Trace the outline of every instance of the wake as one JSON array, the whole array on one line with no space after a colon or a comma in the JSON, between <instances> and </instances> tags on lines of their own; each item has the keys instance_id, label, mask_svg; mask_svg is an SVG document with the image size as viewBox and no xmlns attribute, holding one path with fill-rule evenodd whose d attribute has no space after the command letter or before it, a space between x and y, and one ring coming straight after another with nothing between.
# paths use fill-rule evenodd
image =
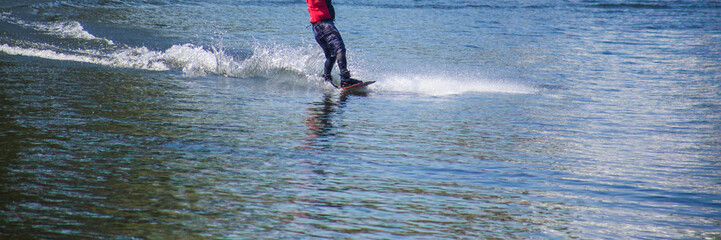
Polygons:
<instances>
[{"instance_id":1,"label":"wake","mask_svg":"<svg viewBox=\"0 0 721 240\"><path fill-rule=\"evenodd\" d=\"M410 93L433 96L440 96L455 95L469 93L499 93L522 94L529 94L537 91L535 88L506 80L489 78L484 76L451 76L439 74L417 74L413 75L389 75L381 77L381 84L377 84L377 90Z\"/></svg>"},{"instance_id":2,"label":"wake","mask_svg":"<svg viewBox=\"0 0 721 240\"><path fill-rule=\"evenodd\" d=\"M0 45L0 53L55 60L88 63L112 67L159 71L182 71L185 75L196 76L211 74L237 78L252 78L257 77L291 82L295 85L307 85L317 88L326 89L331 85L323 82L320 76L324 59L319 49L313 44L292 47L280 44L264 44L253 42L248 56L230 55L226 53L221 43L209 47L195 45L190 43L174 45L164 50L152 50L145 47L133 47L117 44L112 40L96 36L86 31L80 23L75 21L66 21L49 23L39 22L31 22L13 18L10 13L0 13L0 20L47 35L83 42L102 44L99 49L69 49L46 43L37 43L20 40L12 41ZM376 92L395 92L437 96L489 92L524 94L536 92L533 88L525 85L488 77L473 73L448 74L419 71L404 74L373 71L350 63L355 76L363 80L378 81L369 88ZM362 60L354 63L364 64Z\"/></svg>"}]
</instances>

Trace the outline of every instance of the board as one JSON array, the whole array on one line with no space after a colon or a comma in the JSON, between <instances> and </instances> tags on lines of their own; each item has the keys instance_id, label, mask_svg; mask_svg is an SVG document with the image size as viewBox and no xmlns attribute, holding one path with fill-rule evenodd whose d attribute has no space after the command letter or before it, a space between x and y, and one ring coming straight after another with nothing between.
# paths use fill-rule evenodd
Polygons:
<instances>
[{"instance_id":1,"label":"board","mask_svg":"<svg viewBox=\"0 0 721 240\"><path fill-rule=\"evenodd\" d=\"M358 91L366 89L367 86L372 84L376 82L374 81L365 81L359 84L348 87L342 88L342 91Z\"/></svg>"}]
</instances>

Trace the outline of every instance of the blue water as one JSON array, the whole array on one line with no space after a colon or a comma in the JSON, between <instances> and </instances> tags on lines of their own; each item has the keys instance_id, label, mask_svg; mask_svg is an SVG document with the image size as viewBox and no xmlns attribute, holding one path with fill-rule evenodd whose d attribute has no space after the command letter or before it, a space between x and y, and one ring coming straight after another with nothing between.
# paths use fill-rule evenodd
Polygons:
<instances>
[{"instance_id":1,"label":"blue water","mask_svg":"<svg viewBox=\"0 0 721 240\"><path fill-rule=\"evenodd\" d=\"M183 1L32 0L0 2L0 238L7 239L574 239L721 239L721 4L717 1L546 1L335 0L338 26L348 48L349 67L356 78L378 81L362 94L343 94L321 80L323 56L312 35L305 3L299 0L247 1L243 0Z\"/></svg>"}]
</instances>

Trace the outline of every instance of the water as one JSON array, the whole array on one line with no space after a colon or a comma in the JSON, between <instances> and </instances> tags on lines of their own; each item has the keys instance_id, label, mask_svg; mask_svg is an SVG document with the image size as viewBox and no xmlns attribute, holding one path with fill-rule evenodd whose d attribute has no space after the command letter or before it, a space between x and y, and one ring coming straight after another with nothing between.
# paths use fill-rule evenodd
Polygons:
<instances>
[{"instance_id":1,"label":"water","mask_svg":"<svg viewBox=\"0 0 721 240\"><path fill-rule=\"evenodd\" d=\"M0 238L7 239L317 239L548 239L669 239L721 239L721 3L714 1L626 1L604 0L570 1L471 1L405 0L335 1L339 28L349 48L349 68L357 78L379 81L365 94L343 95L320 79L323 57L313 38L303 1L174 1L37 0L0 2L0 182Z\"/></svg>"}]
</instances>

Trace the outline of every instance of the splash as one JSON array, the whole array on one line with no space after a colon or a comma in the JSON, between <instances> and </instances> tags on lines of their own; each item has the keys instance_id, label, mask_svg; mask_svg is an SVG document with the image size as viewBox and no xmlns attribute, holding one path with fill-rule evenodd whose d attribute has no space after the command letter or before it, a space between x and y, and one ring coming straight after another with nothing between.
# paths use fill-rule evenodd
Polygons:
<instances>
[{"instance_id":1,"label":"splash","mask_svg":"<svg viewBox=\"0 0 721 240\"><path fill-rule=\"evenodd\" d=\"M248 77L286 75L294 75L308 78L312 78L313 73L317 71L318 66L322 66L318 56L309 46L299 47L291 47L277 44L265 45L255 42L251 48L253 53L249 58L235 64L235 61L227 61L227 74L231 76L244 78Z\"/></svg>"},{"instance_id":2,"label":"splash","mask_svg":"<svg viewBox=\"0 0 721 240\"><path fill-rule=\"evenodd\" d=\"M308 47L291 47L280 45L264 45L256 43L252 47L252 53L249 57L235 56L229 56L223 50L213 47L209 48L192 44L185 44L175 45L163 51L154 51L144 47L117 47L109 51L103 51L88 49L66 49L46 44L19 42L12 45L5 43L0 46L0 52L12 55L18 55L56 60L82 62L114 67L159 71L180 70L186 74L195 76L209 74L215 74L241 78L258 77L273 78L282 75L297 77L308 81L315 78L314 76L321 64L319 56Z\"/></svg>"},{"instance_id":3,"label":"splash","mask_svg":"<svg viewBox=\"0 0 721 240\"><path fill-rule=\"evenodd\" d=\"M95 44L83 44L98 42L105 44L96 49L73 49L56 46L46 43L29 42L25 40L19 40L7 42L0 45L0 52L13 55L18 55L65 61L72 61L97 64L107 66L158 71L179 70L188 75L195 76L209 74L215 74L241 78L259 77L274 78L281 76L302 79L306 82L315 82L322 63L319 51L309 45L294 47L278 44L262 44L255 41L250 47L251 53L246 56L231 56L225 52L221 42L209 47L199 46L190 43L174 45L164 50L151 50L145 47L118 46L111 40L95 36L89 32L78 21L63 21L43 22L29 21L17 18L10 12L0 12L0 20L47 35L53 36L63 39L76 40L84 46L99 46Z\"/></svg>"},{"instance_id":4,"label":"splash","mask_svg":"<svg viewBox=\"0 0 721 240\"><path fill-rule=\"evenodd\" d=\"M44 43L36 43L20 41L0 44L0 52L12 55L18 55L65 61L89 63L113 67L160 71L179 70L188 75L195 76L213 74L239 78L248 78L259 77L280 80L294 84L309 84L322 87L326 85L320 79L319 74L323 65L324 57L313 43L299 46L290 46L279 44L261 44L255 40L250 47L250 53L245 55L230 55L226 53L221 42L209 47L195 45L190 43L174 45L164 50L151 50L145 47L118 46L111 40L97 37L86 31L80 23L75 21L66 21L45 23L29 22L14 18L8 13L0 13L0 19L24 27L40 31L45 34L87 41L99 41L107 43L103 49L68 49ZM435 96L451 95L475 92L525 93L535 92L533 88L509 81L494 79L469 73L463 74L427 73L422 70L401 74L386 74L366 69L362 57L353 61L354 75L365 80L375 80L379 82L370 87L376 91L412 93Z\"/></svg>"},{"instance_id":5,"label":"splash","mask_svg":"<svg viewBox=\"0 0 721 240\"><path fill-rule=\"evenodd\" d=\"M182 45L175 45L165 51L160 57L166 65L167 69L182 69L183 73L194 75L203 75L207 73L219 73L219 59L224 57L224 53L220 52L215 53L207 50L201 46L196 46L192 44L184 44Z\"/></svg>"},{"instance_id":6,"label":"splash","mask_svg":"<svg viewBox=\"0 0 721 240\"><path fill-rule=\"evenodd\" d=\"M316 53L307 46L293 47L277 44L261 44L255 41L250 48L251 52L248 56L232 56L227 54L222 47L211 46L210 48L190 44L176 45L165 51L162 58L169 69L181 69L184 73L192 75L217 74L231 77L244 78L258 77L275 78L282 76L289 76L301 78L312 79L322 62Z\"/></svg>"},{"instance_id":7,"label":"splash","mask_svg":"<svg viewBox=\"0 0 721 240\"><path fill-rule=\"evenodd\" d=\"M252 53L247 57L227 55L223 50L212 47L208 48L191 44L174 45L163 51L155 51L142 47L133 48L127 47L117 49L109 53L104 53L94 50L76 50L60 49L46 44L36 44L29 47L12 46L8 44L0 44L0 52L12 55L18 55L57 60L82 62L114 67L158 71L179 70L188 75L195 76L210 74L224 75L229 77L246 78L258 77L278 79L288 79L299 84L314 84L318 86L323 84L317 75L324 59L310 46L300 47L292 47L275 44L267 45L256 43L251 47ZM433 96L442 96L481 92L527 94L537 92L534 87L507 80L492 78L469 73L463 74L426 74L416 72L408 74L399 74L358 76L363 79L379 81L370 88L379 92L391 92L410 93ZM360 72L364 72L361 66Z\"/></svg>"}]
</instances>

